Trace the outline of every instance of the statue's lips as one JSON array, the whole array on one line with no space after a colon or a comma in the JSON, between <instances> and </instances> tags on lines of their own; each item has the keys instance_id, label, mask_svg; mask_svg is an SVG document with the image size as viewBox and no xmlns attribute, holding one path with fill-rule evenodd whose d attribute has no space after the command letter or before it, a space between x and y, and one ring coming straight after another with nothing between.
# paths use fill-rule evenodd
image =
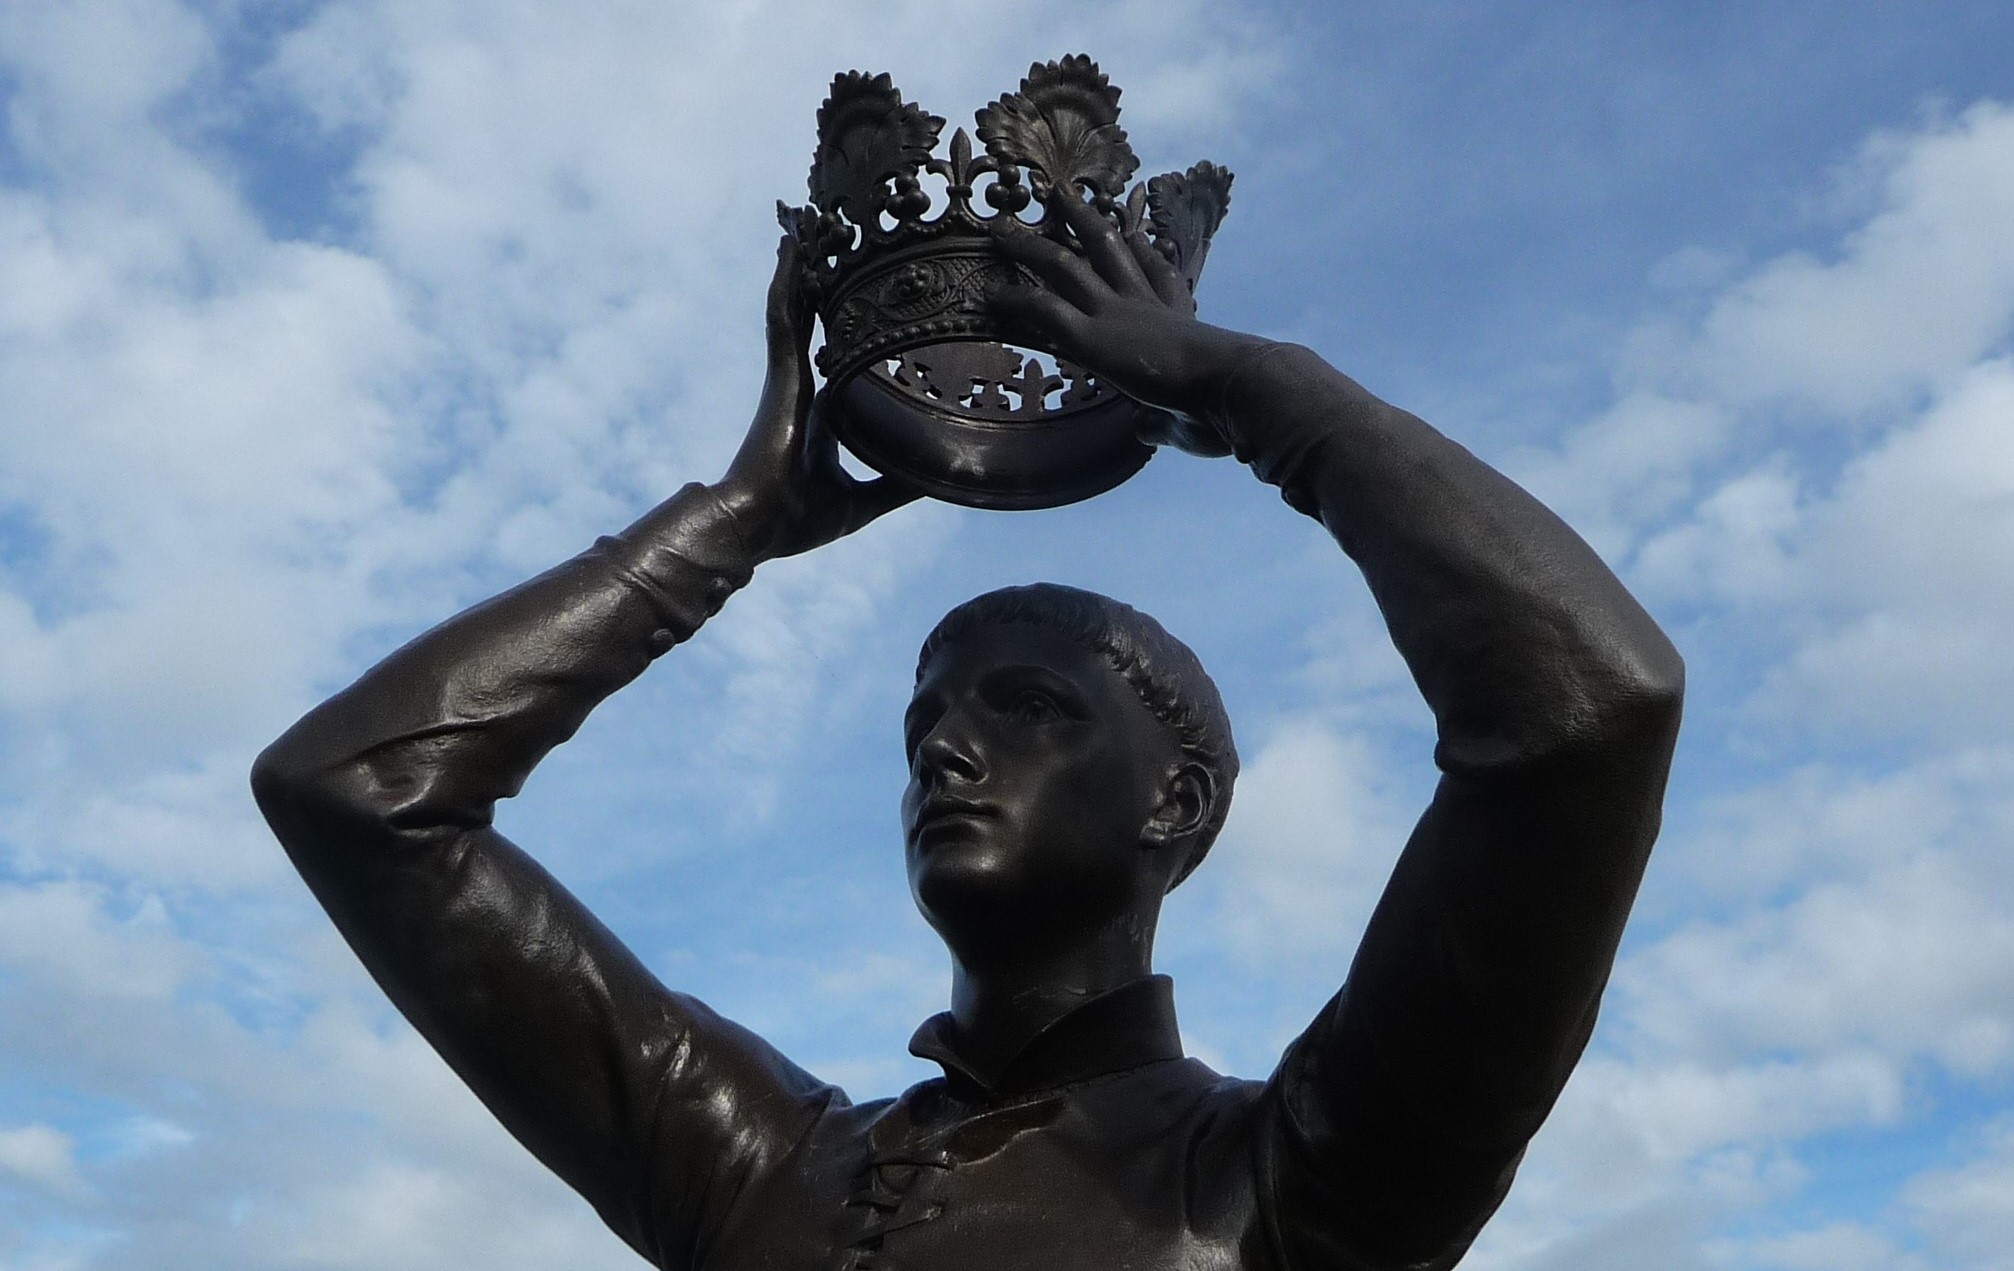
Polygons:
<instances>
[{"instance_id":1,"label":"statue's lips","mask_svg":"<svg viewBox=\"0 0 2014 1271\"><path fill-rule=\"evenodd\" d=\"M996 815L995 809L987 803L951 797L938 796L929 800L921 807L913 824L912 837L920 846L928 838L937 837Z\"/></svg>"}]
</instances>

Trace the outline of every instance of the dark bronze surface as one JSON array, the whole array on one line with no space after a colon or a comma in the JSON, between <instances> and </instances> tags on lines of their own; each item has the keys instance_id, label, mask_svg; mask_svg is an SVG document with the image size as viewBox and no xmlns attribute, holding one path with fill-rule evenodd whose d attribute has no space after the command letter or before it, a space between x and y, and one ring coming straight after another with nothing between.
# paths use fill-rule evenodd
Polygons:
<instances>
[{"instance_id":1,"label":"dark bronze surface","mask_svg":"<svg viewBox=\"0 0 2014 1271\"><path fill-rule=\"evenodd\" d=\"M1047 392L1031 381L1023 358L1010 352L989 298L1004 287L1043 285L1040 275L995 253L989 240L996 221L1015 218L1049 189L1088 190L1117 227L1153 241L1193 291L1213 236L1228 209L1232 174L1208 162L1125 189L1138 164L1119 120L1119 92L1087 57L1032 66L1019 88L976 112L977 155L964 128L953 132L945 158L933 154L944 121L903 100L888 76L851 72L836 77L818 117L819 139L809 178L811 206L778 208L780 218L802 250L804 283L826 330L816 365L855 407L835 420L841 441L869 464L944 500L995 509L1055 507L1100 493L1136 472L1153 452L1137 438L1138 405L1066 367L1060 384ZM920 351L934 354L936 375L907 373L895 363ZM1036 229L1067 245L1069 234L1045 211ZM973 350L953 372L951 351L962 344ZM942 179L941 199L923 185L924 176ZM1038 331L1036 347L1054 353Z\"/></svg>"},{"instance_id":2,"label":"dark bronze surface","mask_svg":"<svg viewBox=\"0 0 2014 1271\"><path fill-rule=\"evenodd\" d=\"M993 232L1000 259L1045 284L994 292L988 310L1004 336L1055 352L1145 407L1157 441L1238 459L1329 532L1362 573L1437 723L1439 787L1399 858L1344 984L1262 1082L1222 1077L1181 1053L1169 983L1151 971L1162 898L1207 851L1228 808L1237 765L1222 707L1196 659L1151 621L1089 593L1042 587L987 596L953 612L926 645L905 725L904 855L916 901L951 956L951 1002L911 1043L945 1073L894 1098L854 1104L748 1032L662 984L557 881L492 827L493 808L605 698L699 628L765 561L816 548L915 497L913 486L852 480L837 464L830 411L813 398L799 240L786 237L769 297L769 378L746 441L721 481L684 488L618 536L418 637L298 723L260 757L252 779L262 810L316 896L394 1002L514 1134L661 1267L940 1271L1450 1268L1491 1215L1585 1045L1657 825L1680 708L1683 668L1670 643L1583 541L1526 493L1414 416L1380 401L1311 352L1198 323L1183 267L1095 203L1052 189L1053 233L1003 225Z\"/></svg>"},{"instance_id":3,"label":"dark bronze surface","mask_svg":"<svg viewBox=\"0 0 2014 1271\"><path fill-rule=\"evenodd\" d=\"M1046 374L1034 359L997 342L930 345L901 354L892 370L875 364L834 389L834 421L840 441L877 471L893 474L926 494L957 504L1000 510L1047 508L1078 501L1116 487L1147 462L1154 450L1137 439L1138 406L1065 365L1057 375ZM954 393L968 396L980 408L926 412L916 407L919 393L934 401ZM1061 399L1056 409L1042 407L1047 395Z\"/></svg>"}]
</instances>

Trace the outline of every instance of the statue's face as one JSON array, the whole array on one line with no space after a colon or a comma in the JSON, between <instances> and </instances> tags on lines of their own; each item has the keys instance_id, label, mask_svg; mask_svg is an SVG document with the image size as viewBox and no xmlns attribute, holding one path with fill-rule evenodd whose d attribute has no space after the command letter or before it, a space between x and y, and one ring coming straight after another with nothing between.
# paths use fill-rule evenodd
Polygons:
<instances>
[{"instance_id":1,"label":"statue's face","mask_svg":"<svg viewBox=\"0 0 2014 1271\"><path fill-rule=\"evenodd\" d=\"M998 936L1038 946L1157 902L1164 884L1141 838L1181 757L1176 740L1102 656L1055 632L1018 624L980 626L942 647L926 667L904 722L910 777L901 807L907 865L913 894L926 918L948 939Z\"/></svg>"}]
</instances>

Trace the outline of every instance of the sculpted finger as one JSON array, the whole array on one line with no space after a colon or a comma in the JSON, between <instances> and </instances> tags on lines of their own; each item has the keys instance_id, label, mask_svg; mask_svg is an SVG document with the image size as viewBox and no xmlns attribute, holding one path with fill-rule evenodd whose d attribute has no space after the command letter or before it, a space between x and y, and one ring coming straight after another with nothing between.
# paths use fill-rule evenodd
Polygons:
<instances>
[{"instance_id":1,"label":"sculpted finger","mask_svg":"<svg viewBox=\"0 0 2014 1271\"><path fill-rule=\"evenodd\" d=\"M1216 429L1183 415L1158 408L1142 406L1136 416L1135 435L1142 441L1153 446L1171 446L1186 453L1207 458L1229 456L1233 451Z\"/></svg>"},{"instance_id":2,"label":"sculpted finger","mask_svg":"<svg viewBox=\"0 0 2014 1271\"><path fill-rule=\"evenodd\" d=\"M1169 443L1189 454L1206 458L1218 458L1233 455L1234 449L1217 429L1188 418L1178 416L1176 428Z\"/></svg>"},{"instance_id":3,"label":"sculpted finger","mask_svg":"<svg viewBox=\"0 0 2014 1271\"><path fill-rule=\"evenodd\" d=\"M766 296L766 328L767 344L772 363L788 358L800 357L808 347L813 319L809 298L804 291L801 250L794 237L785 234L779 243L776 266Z\"/></svg>"},{"instance_id":4,"label":"sculpted finger","mask_svg":"<svg viewBox=\"0 0 2014 1271\"><path fill-rule=\"evenodd\" d=\"M821 390L813 398L809 406L802 437L803 458L807 471L815 473L839 472L838 444L833 425L833 414L836 408L829 390Z\"/></svg>"},{"instance_id":5,"label":"sculpted finger","mask_svg":"<svg viewBox=\"0 0 2014 1271\"><path fill-rule=\"evenodd\" d=\"M1037 346L1077 361L1076 351L1084 347L1091 322L1085 313L1058 295L1032 287L1007 287L992 293L989 302L992 312L1009 334Z\"/></svg>"},{"instance_id":6,"label":"sculpted finger","mask_svg":"<svg viewBox=\"0 0 2014 1271\"><path fill-rule=\"evenodd\" d=\"M806 440L806 456L812 471L822 477L821 485L838 496L839 534L849 534L878 517L921 496L921 490L885 476L862 481L847 472L841 462L835 419L844 410L828 392L820 392L816 398Z\"/></svg>"},{"instance_id":7,"label":"sculpted finger","mask_svg":"<svg viewBox=\"0 0 2014 1271\"><path fill-rule=\"evenodd\" d=\"M1101 278L1119 294L1142 297L1153 294L1153 290L1134 255L1109 217L1074 191L1059 190L1052 191L1046 205L1059 215L1085 249L1086 255Z\"/></svg>"},{"instance_id":8,"label":"sculpted finger","mask_svg":"<svg viewBox=\"0 0 2014 1271\"><path fill-rule=\"evenodd\" d=\"M1135 417L1134 432L1137 439L1148 445L1157 447L1172 444L1178 424L1177 418L1170 412L1154 407L1140 406Z\"/></svg>"},{"instance_id":9,"label":"sculpted finger","mask_svg":"<svg viewBox=\"0 0 2014 1271\"><path fill-rule=\"evenodd\" d=\"M795 307L794 298L797 291L800 262L799 248L792 236L787 234L780 237L776 254L776 262L766 295L766 319L772 330L779 326L790 327Z\"/></svg>"},{"instance_id":10,"label":"sculpted finger","mask_svg":"<svg viewBox=\"0 0 2014 1271\"><path fill-rule=\"evenodd\" d=\"M1025 266L1057 293L1084 310L1095 309L1102 294L1109 293L1109 288L1085 259L1062 245L1025 227L1011 217L1002 217L994 224L993 235L997 250L1010 259Z\"/></svg>"},{"instance_id":11,"label":"sculpted finger","mask_svg":"<svg viewBox=\"0 0 2014 1271\"><path fill-rule=\"evenodd\" d=\"M1144 231L1136 227L1125 233L1126 244L1155 294L1165 303L1184 312L1193 312L1195 308L1194 296L1186 280L1173 262Z\"/></svg>"},{"instance_id":12,"label":"sculpted finger","mask_svg":"<svg viewBox=\"0 0 2014 1271\"><path fill-rule=\"evenodd\" d=\"M865 482L855 482L850 507L849 532L921 497L922 490L889 476L882 476Z\"/></svg>"}]
</instances>

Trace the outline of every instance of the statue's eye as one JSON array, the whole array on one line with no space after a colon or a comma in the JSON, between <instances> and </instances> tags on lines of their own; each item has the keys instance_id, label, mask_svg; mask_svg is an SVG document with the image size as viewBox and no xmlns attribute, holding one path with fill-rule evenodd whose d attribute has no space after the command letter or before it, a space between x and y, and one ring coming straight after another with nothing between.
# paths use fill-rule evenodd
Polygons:
<instances>
[{"instance_id":1,"label":"statue's eye","mask_svg":"<svg viewBox=\"0 0 2014 1271\"><path fill-rule=\"evenodd\" d=\"M1028 688L1017 691L1010 700L1007 713L1019 723L1042 723L1061 718L1063 713L1055 699L1047 693L1037 689Z\"/></svg>"}]
</instances>

